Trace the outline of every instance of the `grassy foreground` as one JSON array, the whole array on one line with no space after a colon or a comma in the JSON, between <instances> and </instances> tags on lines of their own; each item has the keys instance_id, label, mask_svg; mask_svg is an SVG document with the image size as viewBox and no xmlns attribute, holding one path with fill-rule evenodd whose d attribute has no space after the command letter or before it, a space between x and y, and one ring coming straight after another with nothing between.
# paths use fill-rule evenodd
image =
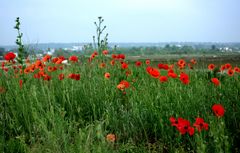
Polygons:
<instances>
[{"instance_id":1,"label":"grassy foreground","mask_svg":"<svg viewBox=\"0 0 240 153\"><path fill-rule=\"evenodd\" d=\"M223 63L224 68L217 65L212 71L205 67L194 69L199 63L187 61L184 66L179 63L166 63L158 68L152 65L151 61L140 61L136 63L128 63L123 56L117 56L112 59L109 55L103 56L93 54L89 60L84 59L74 56L70 57L68 65L62 64L61 57L56 58L46 57L37 61L27 62L27 67L20 67L10 61L0 68L0 137L0 152L57 152L80 152L100 152L104 153L111 152L197 152L201 153L205 152L214 153L239 152L240 130L240 94L239 69L233 65ZM221 104L224 110L219 113L211 107L215 104ZM195 121L197 117L205 120L199 124ZM211 78L217 78L221 83L212 82ZM178 75L173 77L169 72ZM229 70L233 70L233 74L229 74ZM188 64L191 64L189 69Z\"/></svg>"}]
</instances>

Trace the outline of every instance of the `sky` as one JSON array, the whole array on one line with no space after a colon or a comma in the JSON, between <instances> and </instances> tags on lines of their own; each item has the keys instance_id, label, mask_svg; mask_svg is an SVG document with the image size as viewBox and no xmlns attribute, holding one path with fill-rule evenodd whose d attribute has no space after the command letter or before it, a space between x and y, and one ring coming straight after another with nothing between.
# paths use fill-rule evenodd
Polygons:
<instances>
[{"instance_id":1,"label":"sky","mask_svg":"<svg viewBox=\"0 0 240 153\"><path fill-rule=\"evenodd\" d=\"M15 44L15 40L18 32L14 29L16 17L20 17L21 24L20 27L23 34L23 43L38 43L61 42L65 43L78 42L92 42L92 36L96 34L96 28L94 22L98 20L98 16L103 16L105 25L107 26L106 31L109 35L109 42L240 42L240 0L85 0L0 0L0 45L11 45Z\"/></svg>"}]
</instances>

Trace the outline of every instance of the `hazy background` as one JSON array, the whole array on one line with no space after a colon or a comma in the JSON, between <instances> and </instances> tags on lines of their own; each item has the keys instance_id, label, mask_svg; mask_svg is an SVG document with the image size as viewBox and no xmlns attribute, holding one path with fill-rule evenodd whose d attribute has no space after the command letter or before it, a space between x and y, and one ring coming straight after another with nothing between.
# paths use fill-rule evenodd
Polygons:
<instances>
[{"instance_id":1,"label":"hazy background","mask_svg":"<svg viewBox=\"0 0 240 153\"><path fill-rule=\"evenodd\" d=\"M89 0L85 1L79 0L0 0L0 45L11 45L15 43L17 31L13 28L15 24L15 18L19 16L22 24L20 29L24 34L24 43L71 42L92 42L92 36L95 35L95 26L92 22L97 21L97 16L103 16L109 35L109 42L168 42L172 41L191 42L240 42L240 0L119 0Z\"/></svg>"}]
</instances>

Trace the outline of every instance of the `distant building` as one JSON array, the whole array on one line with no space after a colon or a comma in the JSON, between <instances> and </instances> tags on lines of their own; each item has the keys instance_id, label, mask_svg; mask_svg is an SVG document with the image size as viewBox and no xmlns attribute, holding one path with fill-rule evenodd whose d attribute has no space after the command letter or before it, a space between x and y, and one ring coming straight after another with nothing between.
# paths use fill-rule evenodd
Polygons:
<instances>
[{"instance_id":1,"label":"distant building","mask_svg":"<svg viewBox=\"0 0 240 153\"><path fill-rule=\"evenodd\" d=\"M222 47L224 48L220 48L218 49L222 52L232 52L232 48L226 47Z\"/></svg>"},{"instance_id":2,"label":"distant building","mask_svg":"<svg viewBox=\"0 0 240 153\"><path fill-rule=\"evenodd\" d=\"M72 48L73 51L83 50L83 46L73 46L73 50Z\"/></svg>"},{"instance_id":3,"label":"distant building","mask_svg":"<svg viewBox=\"0 0 240 153\"><path fill-rule=\"evenodd\" d=\"M56 50L52 48L46 53L49 55L53 55L55 51Z\"/></svg>"}]
</instances>

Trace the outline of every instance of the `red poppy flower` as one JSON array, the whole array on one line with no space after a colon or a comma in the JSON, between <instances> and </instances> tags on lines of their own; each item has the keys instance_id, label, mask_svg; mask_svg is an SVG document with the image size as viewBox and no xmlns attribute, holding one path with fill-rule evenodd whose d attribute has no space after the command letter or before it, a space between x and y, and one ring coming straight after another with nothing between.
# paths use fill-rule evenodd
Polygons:
<instances>
[{"instance_id":1,"label":"red poppy flower","mask_svg":"<svg viewBox=\"0 0 240 153\"><path fill-rule=\"evenodd\" d=\"M215 86L219 86L220 84L220 80L219 82L218 78L213 78L211 79L212 83L214 83Z\"/></svg>"},{"instance_id":2,"label":"red poppy flower","mask_svg":"<svg viewBox=\"0 0 240 153\"><path fill-rule=\"evenodd\" d=\"M145 61L146 65L149 65L150 64L150 60L148 59Z\"/></svg>"},{"instance_id":3,"label":"red poppy flower","mask_svg":"<svg viewBox=\"0 0 240 153\"><path fill-rule=\"evenodd\" d=\"M179 59L177 63L179 65L181 65L186 64L185 60L181 59Z\"/></svg>"},{"instance_id":4,"label":"red poppy flower","mask_svg":"<svg viewBox=\"0 0 240 153\"><path fill-rule=\"evenodd\" d=\"M197 63L195 59L191 59L190 62L194 65Z\"/></svg>"},{"instance_id":5,"label":"red poppy flower","mask_svg":"<svg viewBox=\"0 0 240 153\"><path fill-rule=\"evenodd\" d=\"M171 69L169 69L168 72L168 77L175 78L177 78L178 77L176 73L173 73L175 72Z\"/></svg>"},{"instance_id":6,"label":"red poppy flower","mask_svg":"<svg viewBox=\"0 0 240 153\"><path fill-rule=\"evenodd\" d=\"M198 117L193 125L195 127L196 127L199 132L201 132L203 129L207 131L209 127L208 123L205 123L203 118L200 118Z\"/></svg>"},{"instance_id":7,"label":"red poppy flower","mask_svg":"<svg viewBox=\"0 0 240 153\"><path fill-rule=\"evenodd\" d=\"M226 69L225 65L221 65L220 70L220 71L224 71Z\"/></svg>"},{"instance_id":8,"label":"red poppy flower","mask_svg":"<svg viewBox=\"0 0 240 153\"><path fill-rule=\"evenodd\" d=\"M74 56L70 56L69 59L69 61L71 61L75 63L76 62L78 62L78 57L73 55Z\"/></svg>"},{"instance_id":9,"label":"red poppy flower","mask_svg":"<svg viewBox=\"0 0 240 153\"><path fill-rule=\"evenodd\" d=\"M104 50L103 49L102 54L107 55L108 54L108 50Z\"/></svg>"},{"instance_id":10,"label":"red poppy flower","mask_svg":"<svg viewBox=\"0 0 240 153\"><path fill-rule=\"evenodd\" d=\"M97 53L99 52L95 51L94 50L93 55L97 56L99 54Z\"/></svg>"},{"instance_id":11,"label":"red poppy flower","mask_svg":"<svg viewBox=\"0 0 240 153\"><path fill-rule=\"evenodd\" d=\"M117 58L117 55L113 54L112 53L112 58L115 59Z\"/></svg>"},{"instance_id":12,"label":"red poppy flower","mask_svg":"<svg viewBox=\"0 0 240 153\"><path fill-rule=\"evenodd\" d=\"M212 107L212 109L214 113L217 117L221 117L224 116L225 111L224 107L220 104L214 104Z\"/></svg>"},{"instance_id":13,"label":"red poppy flower","mask_svg":"<svg viewBox=\"0 0 240 153\"><path fill-rule=\"evenodd\" d=\"M146 70L152 77L157 78L160 76L160 72L155 68L153 68L150 66L149 65L146 69Z\"/></svg>"},{"instance_id":14,"label":"red poppy flower","mask_svg":"<svg viewBox=\"0 0 240 153\"><path fill-rule=\"evenodd\" d=\"M159 77L160 82L162 82L163 83L168 81L168 77L166 76L160 76L160 79Z\"/></svg>"},{"instance_id":15,"label":"red poppy flower","mask_svg":"<svg viewBox=\"0 0 240 153\"><path fill-rule=\"evenodd\" d=\"M106 140L109 142L113 142L112 143L116 141L116 135L114 134L109 134L106 136Z\"/></svg>"},{"instance_id":16,"label":"red poppy flower","mask_svg":"<svg viewBox=\"0 0 240 153\"><path fill-rule=\"evenodd\" d=\"M115 60L111 60L110 63L113 67L115 64Z\"/></svg>"},{"instance_id":17,"label":"red poppy flower","mask_svg":"<svg viewBox=\"0 0 240 153\"><path fill-rule=\"evenodd\" d=\"M64 58L66 57L62 56L57 57L62 60L62 61L66 59Z\"/></svg>"},{"instance_id":18,"label":"red poppy flower","mask_svg":"<svg viewBox=\"0 0 240 153\"><path fill-rule=\"evenodd\" d=\"M177 78L178 77L176 73L173 73L169 72L168 75L168 77L175 78Z\"/></svg>"},{"instance_id":19,"label":"red poppy flower","mask_svg":"<svg viewBox=\"0 0 240 153\"><path fill-rule=\"evenodd\" d=\"M74 73L70 73L68 76L68 78L74 79L75 78L75 74Z\"/></svg>"},{"instance_id":20,"label":"red poppy flower","mask_svg":"<svg viewBox=\"0 0 240 153\"><path fill-rule=\"evenodd\" d=\"M240 68L238 67L234 67L234 71L238 73L240 72Z\"/></svg>"},{"instance_id":21,"label":"red poppy flower","mask_svg":"<svg viewBox=\"0 0 240 153\"><path fill-rule=\"evenodd\" d=\"M135 64L138 68L139 67L142 65L142 62L140 61L136 61Z\"/></svg>"},{"instance_id":22,"label":"red poppy flower","mask_svg":"<svg viewBox=\"0 0 240 153\"><path fill-rule=\"evenodd\" d=\"M120 82L120 84L124 84L125 86L125 88L129 88L130 85L128 81L124 80Z\"/></svg>"},{"instance_id":23,"label":"red poppy flower","mask_svg":"<svg viewBox=\"0 0 240 153\"><path fill-rule=\"evenodd\" d=\"M183 69L186 65L186 64L185 60L181 59L177 62L178 67L181 69Z\"/></svg>"},{"instance_id":24,"label":"red poppy flower","mask_svg":"<svg viewBox=\"0 0 240 153\"><path fill-rule=\"evenodd\" d=\"M42 61L42 62L46 62L50 60L51 59L51 55L46 54L43 58Z\"/></svg>"},{"instance_id":25,"label":"red poppy flower","mask_svg":"<svg viewBox=\"0 0 240 153\"><path fill-rule=\"evenodd\" d=\"M80 74L78 74L70 73L68 76L68 78L75 79L76 80L80 80Z\"/></svg>"},{"instance_id":26,"label":"red poppy flower","mask_svg":"<svg viewBox=\"0 0 240 153\"><path fill-rule=\"evenodd\" d=\"M100 63L99 67L101 68L105 68L106 66L106 64L104 63Z\"/></svg>"},{"instance_id":27,"label":"red poppy flower","mask_svg":"<svg viewBox=\"0 0 240 153\"><path fill-rule=\"evenodd\" d=\"M108 79L110 78L110 73L106 72L104 75L105 78Z\"/></svg>"},{"instance_id":28,"label":"red poppy flower","mask_svg":"<svg viewBox=\"0 0 240 153\"><path fill-rule=\"evenodd\" d=\"M58 80L63 80L64 78L64 74L60 73L62 74L59 74L58 78L60 79Z\"/></svg>"},{"instance_id":29,"label":"red poppy flower","mask_svg":"<svg viewBox=\"0 0 240 153\"><path fill-rule=\"evenodd\" d=\"M234 70L230 69L228 69L227 73L229 76L233 76L234 74Z\"/></svg>"},{"instance_id":30,"label":"red poppy flower","mask_svg":"<svg viewBox=\"0 0 240 153\"><path fill-rule=\"evenodd\" d=\"M121 68L123 69L127 69L128 68L128 64L124 62L121 64Z\"/></svg>"},{"instance_id":31,"label":"red poppy flower","mask_svg":"<svg viewBox=\"0 0 240 153\"><path fill-rule=\"evenodd\" d=\"M58 58L56 57L51 60L53 62L51 63L56 63L58 60Z\"/></svg>"},{"instance_id":32,"label":"red poppy flower","mask_svg":"<svg viewBox=\"0 0 240 153\"><path fill-rule=\"evenodd\" d=\"M120 82L117 86L118 89L123 91L125 88L129 88L130 85L128 81L124 80Z\"/></svg>"},{"instance_id":33,"label":"red poppy flower","mask_svg":"<svg viewBox=\"0 0 240 153\"><path fill-rule=\"evenodd\" d=\"M232 67L230 63L226 63L225 66L226 69L231 69Z\"/></svg>"},{"instance_id":34,"label":"red poppy flower","mask_svg":"<svg viewBox=\"0 0 240 153\"><path fill-rule=\"evenodd\" d=\"M38 73L34 74L34 76L35 79L40 79L41 77L42 76Z\"/></svg>"},{"instance_id":35,"label":"red poppy flower","mask_svg":"<svg viewBox=\"0 0 240 153\"><path fill-rule=\"evenodd\" d=\"M189 134L191 137L194 133L194 129L192 126L191 128L190 121L184 119L180 119L179 121L178 119L178 123L177 128L180 133L180 134L185 135L183 134L189 133Z\"/></svg>"},{"instance_id":36,"label":"red poppy flower","mask_svg":"<svg viewBox=\"0 0 240 153\"><path fill-rule=\"evenodd\" d=\"M53 71L53 67L52 66L48 66L48 71L51 72Z\"/></svg>"},{"instance_id":37,"label":"red poppy flower","mask_svg":"<svg viewBox=\"0 0 240 153\"><path fill-rule=\"evenodd\" d=\"M160 69L168 70L169 68L170 67L166 64L159 63L158 66L159 70Z\"/></svg>"},{"instance_id":38,"label":"red poppy flower","mask_svg":"<svg viewBox=\"0 0 240 153\"><path fill-rule=\"evenodd\" d=\"M124 60L125 59L125 55L123 54L118 54L117 58L120 59Z\"/></svg>"},{"instance_id":39,"label":"red poppy flower","mask_svg":"<svg viewBox=\"0 0 240 153\"><path fill-rule=\"evenodd\" d=\"M43 77L44 80L49 81L51 80L51 76L50 76L46 74L44 74Z\"/></svg>"},{"instance_id":40,"label":"red poppy flower","mask_svg":"<svg viewBox=\"0 0 240 153\"><path fill-rule=\"evenodd\" d=\"M65 59L59 58L58 59L55 63L56 64L62 64L62 61Z\"/></svg>"},{"instance_id":41,"label":"red poppy flower","mask_svg":"<svg viewBox=\"0 0 240 153\"><path fill-rule=\"evenodd\" d=\"M210 71L214 70L215 66L214 64L210 64L209 63L208 68Z\"/></svg>"},{"instance_id":42,"label":"red poppy flower","mask_svg":"<svg viewBox=\"0 0 240 153\"><path fill-rule=\"evenodd\" d=\"M16 56L13 52L8 52L10 53L7 53L4 57L5 60L9 61L13 61L14 60Z\"/></svg>"},{"instance_id":43,"label":"red poppy flower","mask_svg":"<svg viewBox=\"0 0 240 153\"><path fill-rule=\"evenodd\" d=\"M77 80L80 80L80 74L75 74L75 78L73 79Z\"/></svg>"},{"instance_id":44,"label":"red poppy flower","mask_svg":"<svg viewBox=\"0 0 240 153\"><path fill-rule=\"evenodd\" d=\"M180 79L183 84L189 84L190 80L189 81L189 77L186 73L182 72L180 75Z\"/></svg>"},{"instance_id":45,"label":"red poppy flower","mask_svg":"<svg viewBox=\"0 0 240 153\"><path fill-rule=\"evenodd\" d=\"M178 120L176 118L172 117L169 118L171 119L169 119L171 123L171 126L173 126L177 127L178 123Z\"/></svg>"},{"instance_id":46,"label":"red poppy flower","mask_svg":"<svg viewBox=\"0 0 240 153\"><path fill-rule=\"evenodd\" d=\"M194 129L192 126L191 128L190 121L187 120L180 117L176 120L174 117L170 117L170 121L172 126L175 126L180 133L182 135L183 135L187 133L191 136L194 134Z\"/></svg>"}]
</instances>

